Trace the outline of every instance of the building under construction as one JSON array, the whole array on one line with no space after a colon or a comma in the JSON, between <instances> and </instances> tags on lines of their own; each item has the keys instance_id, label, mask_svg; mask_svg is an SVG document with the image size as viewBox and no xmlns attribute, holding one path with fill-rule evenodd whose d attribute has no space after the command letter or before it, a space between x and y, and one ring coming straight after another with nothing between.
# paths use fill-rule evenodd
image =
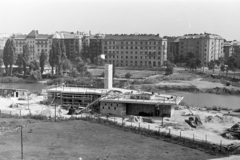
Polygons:
<instances>
[{"instance_id":1,"label":"building under construction","mask_svg":"<svg viewBox=\"0 0 240 160\"><path fill-rule=\"evenodd\" d=\"M115 88L112 87L112 78L111 71L108 75L109 64L105 71L106 75L105 79L105 84L106 88L102 89L91 88L73 87L67 87L63 85L52 86L47 89L48 100L51 104L56 103L64 107L86 107L86 109L90 107L94 108L101 114L110 114L122 116L130 115L153 116L161 116L170 117L173 115L174 107L180 103L183 98L182 96L169 95L150 92L146 92L134 90ZM111 69L112 66L110 66L110 71Z\"/></svg>"},{"instance_id":2,"label":"building under construction","mask_svg":"<svg viewBox=\"0 0 240 160\"><path fill-rule=\"evenodd\" d=\"M48 98L49 102L53 102L59 104L64 107L71 107L69 106L78 107L90 107L90 105L95 105L94 108L102 114L110 114L122 116L131 115L152 116L156 116L163 115L166 117L170 117L173 115L174 107L180 103L183 97L179 96L162 94L132 90L116 88L108 89L78 88L80 87L67 87L60 85L62 86L57 86L47 89L48 94Z\"/></svg>"}]
</instances>

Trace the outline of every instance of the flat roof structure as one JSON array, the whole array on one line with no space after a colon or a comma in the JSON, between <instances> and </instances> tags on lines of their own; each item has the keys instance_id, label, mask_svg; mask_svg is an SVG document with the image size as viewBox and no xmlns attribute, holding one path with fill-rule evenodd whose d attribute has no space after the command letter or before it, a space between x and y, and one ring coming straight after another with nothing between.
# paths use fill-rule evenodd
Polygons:
<instances>
[{"instance_id":1,"label":"flat roof structure","mask_svg":"<svg viewBox=\"0 0 240 160\"><path fill-rule=\"evenodd\" d=\"M178 105L184 97L182 96L163 94L148 92L134 90L118 88L107 89L87 88L74 87L56 86L52 86L47 89L47 92L52 92L74 94L91 94L102 95L110 91L114 91L111 93L104 97L99 100L101 102L118 102L127 103L146 104L161 104ZM151 99L134 99L130 98L130 95L149 95Z\"/></svg>"},{"instance_id":2,"label":"flat roof structure","mask_svg":"<svg viewBox=\"0 0 240 160\"><path fill-rule=\"evenodd\" d=\"M116 96L117 95L109 95L100 99L100 102L119 102L126 103L143 104L157 104L161 105L162 104L177 105L181 102L184 97L183 96L179 96L163 94L154 93L149 100L143 99L133 99L129 97L131 96L127 96L124 94ZM143 94L145 93L147 92L143 92Z\"/></svg>"}]
</instances>

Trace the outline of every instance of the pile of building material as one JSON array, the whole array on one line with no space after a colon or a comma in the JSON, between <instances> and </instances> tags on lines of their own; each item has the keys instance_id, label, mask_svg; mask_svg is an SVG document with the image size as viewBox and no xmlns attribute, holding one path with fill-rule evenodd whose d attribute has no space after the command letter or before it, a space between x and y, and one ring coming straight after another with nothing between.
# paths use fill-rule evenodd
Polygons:
<instances>
[{"instance_id":1,"label":"pile of building material","mask_svg":"<svg viewBox=\"0 0 240 160\"><path fill-rule=\"evenodd\" d=\"M196 128L201 125L202 125L202 123L200 117L196 115L192 116L190 116L189 119L186 119L185 122L189 124L191 127Z\"/></svg>"},{"instance_id":2,"label":"pile of building material","mask_svg":"<svg viewBox=\"0 0 240 160\"><path fill-rule=\"evenodd\" d=\"M216 116L211 115L206 117L205 118L205 122L208 123L236 123L240 121L240 119L236 117L228 116L214 115Z\"/></svg>"},{"instance_id":3,"label":"pile of building material","mask_svg":"<svg viewBox=\"0 0 240 160\"><path fill-rule=\"evenodd\" d=\"M223 134L221 135L225 138L230 139L236 139L240 140L240 122L239 122L235 124L230 128Z\"/></svg>"},{"instance_id":4,"label":"pile of building material","mask_svg":"<svg viewBox=\"0 0 240 160\"><path fill-rule=\"evenodd\" d=\"M141 122L150 123L154 123L152 119L150 118L139 116L135 116L131 115L129 119L126 121L140 123Z\"/></svg>"}]
</instances>

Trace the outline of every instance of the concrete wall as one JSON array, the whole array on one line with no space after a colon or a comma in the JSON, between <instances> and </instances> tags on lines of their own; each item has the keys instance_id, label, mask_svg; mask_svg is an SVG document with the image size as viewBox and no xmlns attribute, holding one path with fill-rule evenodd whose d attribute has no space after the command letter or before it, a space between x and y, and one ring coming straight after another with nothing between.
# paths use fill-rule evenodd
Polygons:
<instances>
[{"instance_id":1,"label":"concrete wall","mask_svg":"<svg viewBox=\"0 0 240 160\"><path fill-rule=\"evenodd\" d=\"M117 103L105 102L101 102L100 105L100 113L103 114L108 114L108 113L121 116L125 116L126 114L126 104L124 103Z\"/></svg>"},{"instance_id":2,"label":"concrete wall","mask_svg":"<svg viewBox=\"0 0 240 160\"><path fill-rule=\"evenodd\" d=\"M157 116L156 111L157 106L155 104L149 105L151 104L127 104L126 109L126 114L129 115L139 115L139 113L143 113L148 114L153 116ZM173 108L171 106L163 105L165 106L160 106L159 109L160 109L160 113L164 112L163 113L167 116L165 117L171 117L173 113Z\"/></svg>"}]
</instances>

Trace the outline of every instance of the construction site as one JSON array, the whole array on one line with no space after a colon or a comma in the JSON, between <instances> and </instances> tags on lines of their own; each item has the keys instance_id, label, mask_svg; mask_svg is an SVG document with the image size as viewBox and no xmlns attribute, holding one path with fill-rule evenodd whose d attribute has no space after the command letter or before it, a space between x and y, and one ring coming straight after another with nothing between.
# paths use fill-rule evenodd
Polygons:
<instances>
[{"instance_id":1,"label":"construction site","mask_svg":"<svg viewBox=\"0 0 240 160\"><path fill-rule=\"evenodd\" d=\"M55 118L55 122L59 121L67 121L68 124L64 125L59 131L63 132L66 126L72 126L72 132L66 133L70 138L66 141L71 141L71 136L76 137L80 140L85 132L88 139L89 137L88 129L92 131L93 139L96 131L101 130L100 126L94 124L95 128L91 127L90 122L99 123L106 125L110 125L124 130L131 130L132 132L159 138L168 138L170 142L178 143L182 145L195 148L213 154L232 154L239 153L240 143L240 138L239 134L240 128L240 119L236 116L231 116L230 111L223 111L209 110L205 108L200 108L189 106L181 106L180 103L184 97L180 96L150 92L146 92L139 90L132 90L112 87L111 65L106 66L105 88L70 87L64 84L60 84L53 86L49 86L43 94L39 96L32 94L29 96L27 91L23 90L15 90L8 93L11 93L10 98L5 96L0 97L1 102L0 113L0 117L7 114L21 118L30 116L37 116L44 117L51 121ZM43 128L47 129L49 133L41 133L45 135L51 134L56 135L55 131L50 129L54 126L49 123L48 126L32 124L28 125L39 131ZM75 121L68 121L69 119L74 120L79 120L90 121L83 124ZM0 134L3 135L9 132L3 124L4 132ZM45 153L44 147L51 139L41 144ZM107 132L102 130L103 134L99 140L103 139ZM114 140L114 135L118 135L114 128L112 135ZM76 125L81 125L81 131L77 130ZM193 157L183 157L180 159L193 159ZM57 122L55 126L59 123L58 128L63 124ZM86 141L86 146L93 149L93 146L88 146ZM83 154L86 159L89 155ZM10 132L15 128L9 128ZM35 157L34 154L28 157ZM3 95L7 95L5 90ZM25 98L21 97L25 94ZM38 135L43 139L42 135ZM55 139L53 143L58 140ZM86 128L86 131L82 128ZM82 134L78 136L76 134ZM64 134L61 135L66 137Z\"/></svg>"},{"instance_id":2,"label":"construction site","mask_svg":"<svg viewBox=\"0 0 240 160\"><path fill-rule=\"evenodd\" d=\"M106 65L105 74L105 89L87 88L71 87L67 87L63 84L49 87L47 90L47 100L50 105L55 104L61 105L63 108L79 110L87 110L91 109L98 113L103 114L107 114L119 116L133 115L140 116L158 116L171 117L174 113L174 108L180 103L183 98L182 96L178 96L172 95L162 94L151 92L147 92L117 88L112 88L112 65Z\"/></svg>"}]
</instances>

